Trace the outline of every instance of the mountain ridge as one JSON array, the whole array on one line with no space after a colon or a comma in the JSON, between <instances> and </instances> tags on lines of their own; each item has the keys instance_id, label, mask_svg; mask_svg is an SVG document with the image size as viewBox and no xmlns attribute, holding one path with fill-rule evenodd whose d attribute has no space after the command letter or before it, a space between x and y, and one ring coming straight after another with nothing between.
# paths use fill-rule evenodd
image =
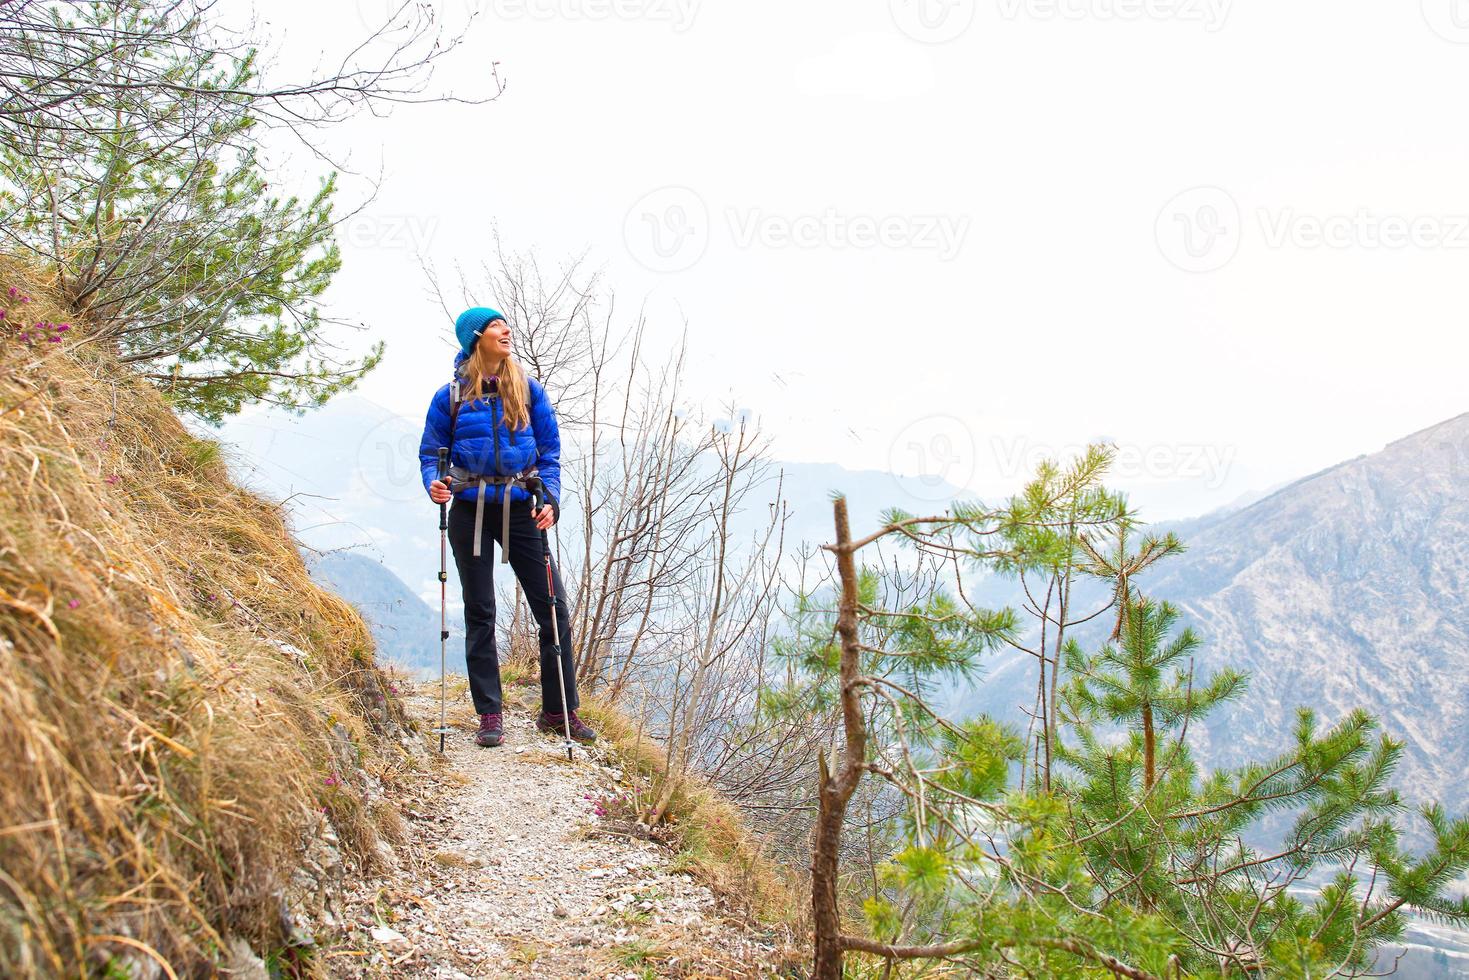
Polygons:
<instances>
[{"instance_id":1,"label":"mountain ridge","mask_svg":"<svg viewBox=\"0 0 1469 980\"><path fill-rule=\"evenodd\" d=\"M1205 637L1202 665L1236 665L1251 671L1255 696L1246 704L1285 709L1287 700L1319 705L1333 718L1360 704L1381 718L1388 733L1406 738L1404 769L1410 799L1437 795L1453 808L1469 803L1469 794L1452 776L1469 765L1469 751L1440 734L1463 729L1469 692L1469 610L1463 597L1469 582L1469 508L1461 502L1469 495L1469 412L1389 442L1381 451L1353 458L1302 479L1200 531L1184 554L1164 565L1143 590L1177 604ZM1212 762L1237 760L1280 744L1257 707L1233 707L1209 727ZM1411 785L1428 776L1426 788Z\"/></svg>"}]
</instances>

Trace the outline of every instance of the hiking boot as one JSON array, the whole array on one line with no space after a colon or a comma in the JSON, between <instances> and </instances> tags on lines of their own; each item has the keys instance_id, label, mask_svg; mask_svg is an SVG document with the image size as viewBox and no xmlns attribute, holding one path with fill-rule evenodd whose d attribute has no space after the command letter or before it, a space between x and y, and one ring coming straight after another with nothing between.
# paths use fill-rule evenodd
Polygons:
<instances>
[{"instance_id":1,"label":"hiking boot","mask_svg":"<svg viewBox=\"0 0 1469 980\"><path fill-rule=\"evenodd\" d=\"M475 736L476 743L483 747L492 747L500 745L503 739L502 717L500 713L479 714L480 726Z\"/></svg>"},{"instance_id":2,"label":"hiking boot","mask_svg":"<svg viewBox=\"0 0 1469 980\"><path fill-rule=\"evenodd\" d=\"M566 729L566 715L542 711L537 718L536 727L538 731L564 736ZM582 721L573 710L570 714L570 733L573 740L583 743L593 743L596 738L596 732Z\"/></svg>"}]
</instances>

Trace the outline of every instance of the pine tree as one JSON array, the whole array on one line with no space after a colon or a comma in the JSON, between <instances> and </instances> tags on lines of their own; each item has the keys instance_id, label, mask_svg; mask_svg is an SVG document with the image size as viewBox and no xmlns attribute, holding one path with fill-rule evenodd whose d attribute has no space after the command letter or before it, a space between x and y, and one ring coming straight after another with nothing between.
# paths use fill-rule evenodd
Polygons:
<instances>
[{"instance_id":1,"label":"pine tree","mask_svg":"<svg viewBox=\"0 0 1469 980\"><path fill-rule=\"evenodd\" d=\"M1448 820L1438 807L1423 808L1435 845L1427 855L1415 859L1400 842L1402 809L1398 793L1387 785L1402 744L1380 733L1375 720L1358 710L1323 732L1310 709L1297 710L1293 749L1268 762L1203 774L1191 758L1186 730L1224 702L1245 696L1246 679L1240 672L1226 668L1198 682L1187 660L1200 643L1190 629L1170 639L1179 614L1172 606L1132 594L1125 609L1120 647L1109 643L1088 658L1074 644L1068 651L1063 717L1072 740L1058 756L1067 773L1056 786L1069 818L1057 829L1083 849L1091 878L1111 903L1119 902L1159 917L1188 942L1179 959L1189 973L1315 977L1364 975L1371 970L1375 949L1401 935L1406 907L1449 922L1469 922L1469 899L1452 898L1453 881L1469 866L1469 819ZM1261 817L1280 812L1294 814L1293 826L1280 843L1267 849L1248 842L1264 838ZM1313 900L1302 893L1303 886L1330 878ZM1118 728L1128 735L1121 743L1105 736Z\"/></svg>"},{"instance_id":2,"label":"pine tree","mask_svg":"<svg viewBox=\"0 0 1469 980\"><path fill-rule=\"evenodd\" d=\"M1187 662L1201 643L1192 629L1185 629L1171 642L1167 640L1179 615L1169 602L1155 603L1134 593L1121 604L1117 633L1121 646L1110 643L1091 659L1085 656L1074 639L1067 646L1065 667L1071 679L1063 700L1071 710L1067 721L1078 731L1088 731L1090 719L1103 716L1110 721L1135 725L1142 749L1144 792L1156 782L1156 749L1158 732L1173 730L1203 716L1222 703L1242 695L1246 685L1244 674L1234 670L1222 670L1196 690Z\"/></svg>"},{"instance_id":3,"label":"pine tree","mask_svg":"<svg viewBox=\"0 0 1469 980\"><path fill-rule=\"evenodd\" d=\"M1136 521L1122 508L1058 544L1057 504L1070 511L1051 464L1006 507L960 504L925 518L890 510L878 531L853 539L844 500L836 501L836 594L827 603L803 594L794 631L780 647L792 664L786 683L767 693L763 710L838 714L841 743L832 758L821 756L816 777L819 803L812 863L813 976L835 979L850 952L889 961L944 960L985 976L1097 977L1270 976L1312 978L1367 975L1379 947L1401 935L1409 911L1451 923L1469 923L1469 898L1455 898L1453 884L1469 867L1469 819L1451 819L1436 806L1421 808L1434 845L1417 857L1402 843L1404 808L1389 781L1402 747L1359 710L1323 728L1309 708L1297 710L1292 749L1269 761L1205 773L1190 753L1190 734L1211 712L1248 694L1245 675L1227 668L1200 678L1194 662L1206 639L1178 625L1178 609L1143 596L1135 578L1182 543L1154 536L1131 548ZM1031 629L1011 610L978 610L935 581L926 595L893 590L885 569L858 564L860 551L889 535L991 569L1042 568L1052 582L1087 576L1103 580L1111 603L1077 620L1113 611L1111 636L1089 655L1073 634L1062 650L1054 731L1025 738L988 717L948 722L932 707L934 685L953 673L972 676L985 653L1005 644L1025 648L1051 619L1042 604L1030 603ZM891 852L869 874L841 865L848 807L867 777L875 777L901 805L890 828ZM1019 788L1011 778L1040 736L1053 742L1053 779ZM1269 847L1265 818L1285 814L1290 830ZM861 895L865 929L843 924L842 912ZM1097 502L1107 493L1085 480L1071 484Z\"/></svg>"},{"instance_id":4,"label":"pine tree","mask_svg":"<svg viewBox=\"0 0 1469 980\"><path fill-rule=\"evenodd\" d=\"M59 84L43 72L57 62L76 65L66 82L64 113L35 113L9 118L0 141L0 229L17 251L39 258L55 269L59 290L90 329L81 342L102 344L157 385L181 409L213 423L255 401L300 410L350 388L382 359L381 342L356 361L332 358L317 301L341 265L331 218L336 175L328 175L308 200L272 193L261 158L251 88L258 76L254 49L228 54L215 45L197 11L139 0L54 6L49 28L17 35L5 63L15 72L35 65L35 79L12 78L13 86L34 91Z\"/></svg>"}]
</instances>

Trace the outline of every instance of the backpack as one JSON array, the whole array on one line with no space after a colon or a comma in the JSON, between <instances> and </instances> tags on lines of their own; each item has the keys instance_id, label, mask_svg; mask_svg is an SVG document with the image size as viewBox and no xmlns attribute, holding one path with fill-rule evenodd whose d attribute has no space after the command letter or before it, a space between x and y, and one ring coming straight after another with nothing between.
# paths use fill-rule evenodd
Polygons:
<instances>
[{"instance_id":1,"label":"backpack","mask_svg":"<svg viewBox=\"0 0 1469 980\"><path fill-rule=\"evenodd\" d=\"M449 465L453 466L452 453L457 417L462 401L460 383L457 373L450 383L450 424L448 434ZM498 376L492 376L490 386L491 390L486 397L493 398L499 398L498 387Z\"/></svg>"},{"instance_id":2,"label":"backpack","mask_svg":"<svg viewBox=\"0 0 1469 980\"><path fill-rule=\"evenodd\" d=\"M457 375L450 383L450 399L451 403L450 416L450 424L448 434L449 464L452 465L452 452L454 441L454 436L458 413L461 402L460 393L460 384Z\"/></svg>"}]
</instances>

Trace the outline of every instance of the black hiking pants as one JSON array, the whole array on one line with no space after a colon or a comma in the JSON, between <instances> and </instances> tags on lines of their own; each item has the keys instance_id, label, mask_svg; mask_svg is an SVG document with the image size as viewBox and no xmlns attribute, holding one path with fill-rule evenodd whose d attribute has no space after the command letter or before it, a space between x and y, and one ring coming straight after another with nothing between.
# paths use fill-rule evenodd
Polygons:
<instances>
[{"instance_id":1,"label":"black hiking pants","mask_svg":"<svg viewBox=\"0 0 1469 980\"><path fill-rule=\"evenodd\" d=\"M449 508L447 533L462 586L466 640L466 661L471 697L477 714L501 713L503 700L495 630L496 601L493 572L501 559L490 539L502 548L502 504L487 500L484 509L480 556L472 556L475 502L455 497ZM543 710L550 713L563 713L541 535L530 515L530 500L510 501L508 561L523 590L539 628L540 666ZM562 583L553 558L552 564L561 649L561 667L571 710L579 707L571 651L569 614Z\"/></svg>"}]
</instances>

